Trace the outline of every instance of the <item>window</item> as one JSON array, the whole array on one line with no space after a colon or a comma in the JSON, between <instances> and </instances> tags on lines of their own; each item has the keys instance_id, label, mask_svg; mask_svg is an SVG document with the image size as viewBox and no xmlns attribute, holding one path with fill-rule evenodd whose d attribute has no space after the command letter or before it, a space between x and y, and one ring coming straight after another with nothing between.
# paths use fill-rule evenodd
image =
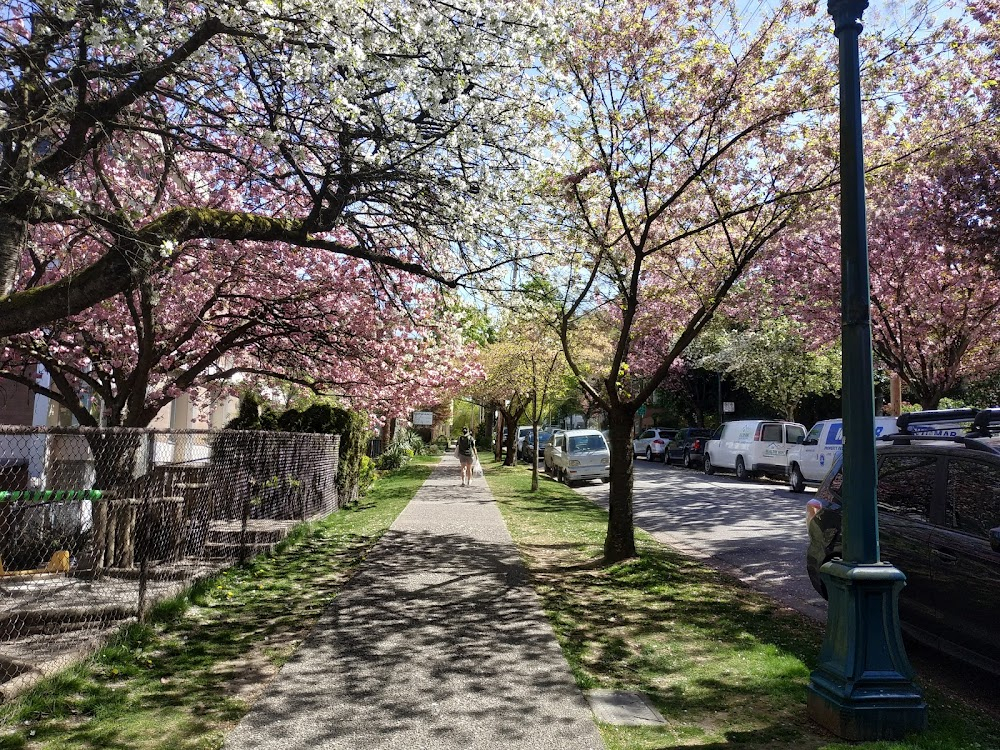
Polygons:
<instances>
[{"instance_id":1,"label":"window","mask_svg":"<svg viewBox=\"0 0 1000 750\"><path fill-rule=\"evenodd\" d=\"M717 440L721 440L725 429L725 424L718 427L712 435L711 439Z\"/></svg>"},{"instance_id":2,"label":"window","mask_svg":"<svg viewBox=\"0 0 1000 750\"><path fill-rule=\"evenodd\" d=\"M765 424L762 429L761 436L761 440L764 442L783 442L782 429L782 425L778 424Z\"/></svg>"},{"instance_id":3,"label":"window","mask_svg":"<svg viewBox=\"0 0 1000 750\"><path fill-rule=\"evenodd\" d=\"M878 474L878 502L881 509L918 520L928 520L933 497L938 457L934 455L886 455L880 463Z\"/></svg>"},{"instance_id":4,"label":"window","mask_svg":"<svg viewBox=\"0 0 1000 750\"><path fill-rule=\"evenodd\" d=\"M803 428L797 425L786 425L786 437L785 442L791 444L796 444L804 439L805 432Z\"/></svg>"},{"instance_id":5,"label":"window","mask_svg":"<svg viewBox=\"0 0 1000 750\"><path fill-rule=\"evenodd\" d=\"M654 430L647 430L641 434L639 438L640 440L644 440L651 439L655 436Z\"/></svg>"},{"instance_id":6,"label":"window","mask_svg":"<svg viewBox=\"0 0 1000 750\"><path fill-rule=\"evenodd\" d=\"M843 471L841 467L832 478L829 487L831 494L838 499L841 497L841 491L843 480Z\"/></svg>"},{"instance_id":7,"label":"window","mask_svg":"<svg viewBox=\"0 0 1000 750\"><path fill-rule=\"evenodd\" d=\"M989 538L989 529L1000 527L1000 467L990 463L959 457L954 457L949 460L945 515L945 523L954 529L983 538Z\"/></svg>"},{"instance_id":8,"label":"window","mask_svg":"<svg viewBox=\"0 0 1000 750\"><path fill-rule=\"evenodd\" d=\"M822 424L816 424L809 432L805 441L805 443L814 445L818 444L819 438L822 432L823 426Z\"/></svg>"},{"instance_id":9,"label":"window","mask_svg":"<svg viewBox=\"0 0 1000 750\"><path fill-rule=\"evenodd\" d=\"M603 437L596 435L585 435L581 436L574 436L569 439L569 452L574 453L581 452L605 450L606 446Z\"/></svg>"}]
</instances>

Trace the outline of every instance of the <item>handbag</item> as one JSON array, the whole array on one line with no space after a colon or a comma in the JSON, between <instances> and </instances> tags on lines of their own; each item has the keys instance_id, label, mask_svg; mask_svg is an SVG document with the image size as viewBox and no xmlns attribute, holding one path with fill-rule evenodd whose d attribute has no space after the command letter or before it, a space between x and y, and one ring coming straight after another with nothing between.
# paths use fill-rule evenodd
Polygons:
<instances>
[{"instance_id":1,"label":"handbag","mask_svg":"<svg viewBox=\"0 0 1000 750\"><path fill-rule=\"evenodd\" d=\"M483 478L483 471L482 467L478 458L476 458L473 465L472 474L474 478Z\"/></svg>"}]
</instances>

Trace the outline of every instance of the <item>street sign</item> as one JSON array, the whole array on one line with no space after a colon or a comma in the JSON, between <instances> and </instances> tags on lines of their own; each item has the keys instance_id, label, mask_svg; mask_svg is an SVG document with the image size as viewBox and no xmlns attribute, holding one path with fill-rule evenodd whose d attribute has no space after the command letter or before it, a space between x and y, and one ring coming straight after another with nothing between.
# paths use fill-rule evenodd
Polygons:
<instances>
[{"instance_id":1,"label":"street sign","mask_svg":"<svg viewBox=\"0 0 1000 750\"><path fill-rule=\"evenodd\" d=\"M412 422L414 426L433 426L433 412L414 412L413 415Z\"/></svg>"},{"instance_id":2,"label":"street sign","mask_svg":"<svg viewBox=\"0 0 1000 750\"><path fill-rule=\"evenodd\" d=\"M727 401L723 403L723 413L735 413L735 403L733 402Z\"/></svg>"},{"instance_id":3,"label":"street sign","mask_svg":"<svg viewBox=\"0 0 1000 750\"><path fill-rule=\"evenodd\" d=\"M645 403L638 408L638 409L637 413L640 418L645 416L646 412L646 408Z\"/></svg>"}]
</instances>

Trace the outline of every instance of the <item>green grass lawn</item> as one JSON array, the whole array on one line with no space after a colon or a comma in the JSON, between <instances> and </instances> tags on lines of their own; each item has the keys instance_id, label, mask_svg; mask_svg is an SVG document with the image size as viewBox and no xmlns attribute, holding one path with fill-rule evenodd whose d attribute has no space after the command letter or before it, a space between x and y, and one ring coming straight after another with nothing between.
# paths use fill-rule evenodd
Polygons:
<instances>
[{"instance_id":1,"label":"green grass lawn","mask_svg":"<svg viewBox=\"0 0 1000 750\"><path fill-rule=\"evenodd\" d=\"M418 457L401 469L381 478L355 507L344 509L319 522L301 525L269 556L261 556L195 586L188 595L159 605L148 624L127 626L113 644L90 659L51 678L17 700L0 707L0 750L28 749L74 750L93 749L176 750L220 748L225 734L244 715L265 684L287 660L343 584L428 477L437 457Z\"/></svg>"},{"instance_id":2,"label":"green grass lawn","mask_svg":"<svg viewBox=\"0 0 1000 750\"><path fill-rule=\"evenodd\" d=\"M902 742L843 744L810 721L805 714L806 687L823 637L820 626L713 570L672 551L641 532L637 532L638 558L607 567L600 564L608 514L567 487L545 479L536 493L530 493L530 471L524 467L502 467L494 463L486 465L488 483L527 565L580 687L638 691L647 694L667 721L660 727L600 727L608 750L665 750L682 747L721 748L767 748L777 750L830 750L849 747L867 750L974 750L1000 747L1000 722L928 691L930 730Z\"/></svg>"}]
</instances>

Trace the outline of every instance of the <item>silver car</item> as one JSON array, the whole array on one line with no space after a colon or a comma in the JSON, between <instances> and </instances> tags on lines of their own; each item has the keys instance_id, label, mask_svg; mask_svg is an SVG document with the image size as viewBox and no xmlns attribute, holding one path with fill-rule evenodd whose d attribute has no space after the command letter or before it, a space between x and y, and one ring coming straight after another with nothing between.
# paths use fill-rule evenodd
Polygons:
<instances>
[{"instance_id":1,"label":"silver car","mask_svg":"<svg viewBox=\"0 0 1000 750\"><path fill-rule=\"evenodd\" d=\"M679 432L678 428L648 428L633 440L633 452L635 456L645 456L647 461L663 461L667 443Z\"/></svg>"}]
</instances>

